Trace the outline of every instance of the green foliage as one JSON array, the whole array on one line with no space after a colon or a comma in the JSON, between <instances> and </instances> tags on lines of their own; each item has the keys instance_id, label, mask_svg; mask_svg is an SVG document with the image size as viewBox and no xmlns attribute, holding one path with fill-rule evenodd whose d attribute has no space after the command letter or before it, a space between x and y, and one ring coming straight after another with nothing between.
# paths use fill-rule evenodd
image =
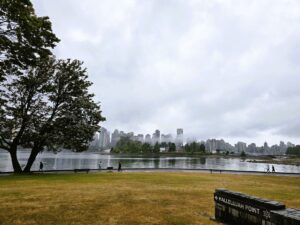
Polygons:
<instances>
[{"instance_id":1,"label":"green foliage","mask_svg":"<svg viewBox=\"0 0 300 225\"><path fill-rule=\"evenodd\" d=\"M99 122L105 120L101 115L100 106L93 101L93 95L88 92L91 82L87 81L87 76L86 71L82 66L82 62L75 60L56 60L52 58L48 58L40 61L38 65L29 69L27 74L15 78L12 82L8 84L5 90L5 94L0 97L4 103L2 106L3 112L0 116L0 147L8 151L13 155L17 150L17 146L33 148L27 164L24 170L29 171L34 160L37 154L45 149L56 151L59 148L66 148L75 151L82 151L86 150L93 135L99 128ZM13 162L15 171L21 170L17 161Z\"/></svg>"},{"instance_id":2,"label":"green foliage","mask_svg":"<svg viewBox=\"0 0 300 225\"><path fill-rule=\"evenodd\" d=\"M36 17L32 4L29 0L0 0L0 56L0 81L5 79L8 74L13 74L15 75L22 74L23 70L36 65L40 59L51 55L50 49L54 47L59 40L52 31L51 24L48 17Z\"/></svg>"},{"instance_id":3,"label":"green foliage","mask_svg":"<svg viewBox=\"0 0 300 225\"><path fill-rule=\"evenodd\" d=\"M116 153L141 153L149 147L145 145L138 141L134 141L129 138L131 137L121 137L119 141L117 142L115 147L113 148L112 148L111 152ZM143 146L144 148L144 149L142 148Z\"/></svg>"},{"instance_id":4,"label":"green foliage","mask_svg":"<svg viewBox=\"0 0 300 225\"><path fill-rule=\"evenodd\" d=\"M195 153L193 152L200 153L205 153L205 146L206 145L195 142L191 142L193 143L188 143L184 146L184 150L189 153Z\"/></svg>"},{"instance_id":5,"label":"green foliage","mask_svg":"<svg viewBox=\"0 0 300 225\"><path fill-rule=\"evenodd\" d=\"M300 145L296 145L295 147L288 147L286 153L286 154L291 155L296 155L300 156Z\"/></svg>"},{"instance_id":6,"label":"green foliage","mask_svg":"<svg viewBox=\"0 0 300 225\"><path fill-rule=\"evenodd\" d=\"M149 153L153 152L153 147L148 143L143 143L142 145L141 152L144 153Z\"/></svg>"},{"instance_id":7,"label":"green foliage","mask_svg":"<svg viewBox=\"0 0 300 225\"><path fill-rule=\"evenodd\" d=\"M153 152L155 153L159 153L160 151L160 144L157 142L156 142L153 148Z\"/></svg>"},{"instance_id":8,"label":"green foliage","mask_svg":"<svg viewBox=\"0 0 300 225\"><path fill-rule=\"evenodd\" d=\"M176 151L176 147L175 143L168 142L170 143L168 143L169 151L170 152L175 152Z\"/></svg>"},{"instance_id":9,"label":"green foliage","mask_svg":"<svg viewBox=\"0 0 300 225\"><path fill-rule=\"evenodd\" d=\"M241 157L246 157L246 154L243 150L241 153Z\"/></svg>"},{"instance_id":10,"label":"green foliage","mask_svg":"<svg viewBox=\"0 0 300 225\"><path fill-rule=\"evenodd\" d=\"M163 142L159 145L164 148L169 147L168 143L164 142Z\"/></svg>"},{"instance_id":11,"label":"green foliage","mask_svg":"<svg viewBox=\"0 0 300 225\"><path fill-rule=\"evenodd\" d=\"M137 141L132 140L128 137L124 136L126 137L121 137L119 141L117 142L116 146L111 149L112 154L113 153L160 153L160 148L167 148L169 152L175 152L176 150L176 145L173 143L164 143L166 142L161 143L161 144L157 142L153 145L152 145L148 143L144 143Z\"/></svg>"},{"instance_id":12,"label":"green foliage","mask_svg":"<svg viewBox=\"0 0 300 225\"><path fill-rule=\"evenodd\" d=\"M66 148L75 151L82 151L86 150L93 135L99 128L99 122L104 120L101 113L99 104L93 101L93 95L87 92L92 83L87 80L86 68L82 68L82 62L75 60L56 60L52 55L51 50L59 40L52 32L51 23L48 17L36 17L33 7L29 0L0 0L0 7L0 92L0 148L7 150L11 156L14 171L19 173L23 171L29 172L37 154L45 149L56 151L60 148ZM17 151L19 146L32 148L26 167L22 169L17 158Z\"/></svg>"}]
</instances>

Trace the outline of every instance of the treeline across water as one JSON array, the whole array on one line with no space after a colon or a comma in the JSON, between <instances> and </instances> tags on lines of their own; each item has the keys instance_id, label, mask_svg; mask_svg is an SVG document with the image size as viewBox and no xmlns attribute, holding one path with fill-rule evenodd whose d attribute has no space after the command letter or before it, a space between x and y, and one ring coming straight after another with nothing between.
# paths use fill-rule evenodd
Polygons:
<instances>
[{"instance_id":1,"label":"treeline across water","mask_svg":"<svg viewBox=\"0 0 300 225\"><path fill-rule=\"evenodd\" d=\"M296 155L300 156L300 145L296 145L295 147L288 147L287 150L286 154L291 155Z\"/></svg>"},{"instance_id":2,"label":"treeline across water","mask_svg":"<svg viewBox=\"0 0 300 225\"><path fill-rule=\"evenodd\" d=\"M163 142L159 143L157 142L153 145L149 143L144 143L139 141L133 140L128 137L121 137L121 138L117 143L115 147L111 148L111 152L114 153L151 153L170 152L174 152L178 151L190 153L205 153L205 146L206 145L195 142L190 143L186 144L183 146L176 146L176 144L172 142Z\"/></svg>"}]
</instances>

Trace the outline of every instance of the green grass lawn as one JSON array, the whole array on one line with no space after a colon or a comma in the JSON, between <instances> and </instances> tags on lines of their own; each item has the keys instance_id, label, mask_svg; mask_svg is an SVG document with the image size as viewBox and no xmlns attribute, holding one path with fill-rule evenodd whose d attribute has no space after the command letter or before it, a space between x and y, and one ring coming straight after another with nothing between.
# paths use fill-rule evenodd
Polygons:
<instances>
[{"instance_id":1,"label":"green grass lawn","mask_svg":"<svg viewBox=\"0 0 300 225\"><path fill-rule=\"evenodd\" d=\"M217 188L225 188L279 201L284 203L289 207L300 208L300 177L263 176L243 175L163 172L115 173L102 172L104 173L43 175L21 176L6 176L0 177L0 225L20 224L41 225L53 224L57 225L64 224L78 225L83 224L126 224L131 225L144 224L217 224L209 219L214 213L213 191Z\"/></svg>"}]
</instances>

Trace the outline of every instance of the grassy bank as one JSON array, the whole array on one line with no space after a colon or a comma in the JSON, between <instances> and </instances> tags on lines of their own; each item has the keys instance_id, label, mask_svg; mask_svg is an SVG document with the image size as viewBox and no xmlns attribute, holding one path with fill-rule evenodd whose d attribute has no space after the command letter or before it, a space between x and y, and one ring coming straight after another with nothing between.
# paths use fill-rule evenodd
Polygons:
<instances>
[{"instance_id":1,"label":"grassy bank","mask_svg":"<svg viewBox=\"0 0 300 225\"><path fill-rule=\"evenodd\" d=\"M130 224L217 224L209 219L213 214L214 207L213 196L214 189L222 187L283 202L289 207L300 208L300 178L296 177L261 176L218 174L180 173L109 173L79 174L42 175L24 176L12 176L0 177L0 225L23 224L79 224Z\"/></svg>"}]
</instances>

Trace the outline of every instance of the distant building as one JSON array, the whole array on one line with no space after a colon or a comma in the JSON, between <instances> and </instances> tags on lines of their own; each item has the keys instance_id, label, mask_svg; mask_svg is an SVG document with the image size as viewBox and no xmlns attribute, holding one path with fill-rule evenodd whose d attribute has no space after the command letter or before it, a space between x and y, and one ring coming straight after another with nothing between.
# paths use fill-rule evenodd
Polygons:
<instances>
[{"instance_id":1,"label":"distant building","mask_svg":"<svg viewBox=\"0 0 300 225\"><path fill-rule=\"evenodd\" d=\"M144 142L144 135L142 134L138 134L137 137L138 137L138 141L143 142Z\"/></svg>"},{"instance_id":2,"label":"distant building","mask_svg":"<svg viewBox=\"0 0 300 225\"><path fill-rule=\"evenodd\" d=\"M183 129L182 128L178 128L177 130L177 134L176 139L175 141L177 146L183 146Z\"/></svg>"},{"instance_id":3,"label":"distant building","mask_svg":"<svg viewBox=\"0 0 300 225\"><path fill-rule=\"evenodd\" d=\"M160 147L160 152L167 152L167 147Z\"/></svg>"},{"instance_id":4,"label":"distant building","mask_svg":"<svg viewBox=\"0 0 300 225\"><path fill-rule=\"evenodd\" d=\"M282 141L281 140L279 146L280 150L280 154L285 154L287 150L287 145Z\"/></svg>"},{"instance_id":5,"label":"distant building","mask_svg":"<svg viewBox=\"0 0 300 225\"><path fill-rule=\"evenodd\" d=\"M134 132L130 132L128 133L123 135L126 136L132 139L134 136Z\"/></svg>"},{"instance_id":6,"label":"distant building","mask_svg":"<svg viewBox=\"0 0 300 225\"><path fill-rule=\"evenodd\" d=\"M99 145L100 149L105 149L109 147L110 145L110 133L106 128L102 127L101 126L99 133Z\"/></svg>"},{"instance_id":7,"label":"distant building","mask_svg":"<svg viewBox=\"0 0 300 225\"><path fill-rule=\"evenodd\" d=\"M144 142L144 135L143 134L139 134L138 135L134 135L134 136L130 138L135 141Z\"/></svg>"},{"instance_id":8,"label":"distant building","mask_svg":"<svg viewBox=\"0 0 300 225\"><path fill-rule=\"evenodd\" d=\"M116 129L115 129L111 136L111 145L113 148L120 139L120 134L118 130Z\"/></svg>"},{"instance_id":9,"label":"distant building","mask_svg":"<svg viewBox=\"0 0 300 225\"><path fill-rule=\"evenodd\" d=\"M152 139L153 144L157 143L156 142L160 143L160 132L157 128L157 131L156 129L154 134L153 132Z\"/></svg>"},{"instance_id":10,"label":"distant building","mask_svg":"<svg viewBox=\"0 0 300 225\"><path fill-rule=\"evenodd\" d=\"M246 152L247 148L247 144L243 142L237 142L237 144L235 144L235 148L238 153L243 152L243 151Z\"/></svg>"},{"instance_id":11,"label":"distant building","mask_svg":"<svg viewBox=\"0 0 300 225\"><path fill-rule=\"evenodd\" d=\"M266 142L264 142L264 151L267 152L268 152L269 148L268 143Z\"/></svg>"},{"instance_id":12,"label":"distant building","mask_svg":"<svg viewBox=\"0 0 300 225\"><path fill-rule=\"evenodd\" d=\"M247 150L248 153L256 153L257 152L257 148L255 143L252 143L248 145Z\"/></svg>"},{"instance_id":13,"label":"distant building","mask_svg":"<svg viewBox=\"0 0 300 225\"><path fill-rule=\"evenodd\" d=\"M217 145L217 140L215 139L209 139L206 141L205 148L207 152L216 152L217 148L218 150Z\"/></svg>"},{"instance_id":14,"label":"distant building","mask_svg":"<svg viewBox=\"0 0 300 225\"><path fill-rule=\"evenodd\" d=\"M92 140L89 145L89 149L92 150L99 150L99 134L97 131L94 135Z\"/></svg>"},{"instance_id":15,"label":"distant building","mask_svg":"<svg viewBox=\"0 0 300 225\"><path fill-rule=\"evenodd\" d=\"M287 142L287 147L295 147L295 144L290 143L292 142Z\"/></svg>"},{"instance_id":16,"label":"distant building","mask_svg":"<svg viewBox=\"0 0 300 225\"><path fill-rule=\"evenodd\" d=\"M173 142L173 139L171 134L165 134L167 135L163 134L161 136L161 142L167 142L165 143Z\"/></svg>"},{"instance_id":17,"label":"distant building","mask_svg":"<svg viewBox=\"0 0 300 225\"><path fill-rule=\"evenodd\" d=\"M151 135L150 134L146 134L145 137L145 142L150 144L152 142L151 137Z\"/></svg>"}]
</instances>

